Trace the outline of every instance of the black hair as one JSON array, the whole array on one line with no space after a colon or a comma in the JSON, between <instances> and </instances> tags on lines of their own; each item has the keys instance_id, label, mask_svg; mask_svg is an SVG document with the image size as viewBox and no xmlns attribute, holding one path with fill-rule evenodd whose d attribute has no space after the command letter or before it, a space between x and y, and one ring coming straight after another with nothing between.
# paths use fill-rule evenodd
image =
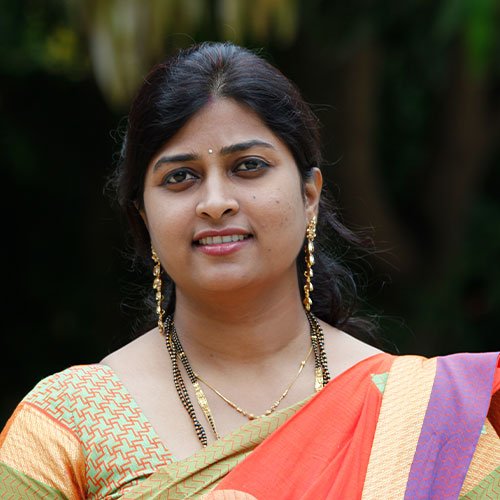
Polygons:
<instances>
[{"instance_id":1,"label":"black hair","mask_svg":"<svg viewBox=\"0 0 500 500\"><path fill-rule=\"evenodd\" d=\"M319 121L308 104L303 99L297 87L274 66L250 50L228 43L205 42L180 51L166 61L154 67L145 79L132 104L128 118L127 130L118 166L112 179L118 202L125 215L134 240L137 255L151 269L149 235L139 212L143 204L143 193L146 170L156 152L213 98L229 98L248 107L259 116L266 126L286 144L293 155L303 183L310 179L314 168L320 168L322 164ZM332 251L347 247L361 248L363 240L340 221L333 198L324 191L320 199L315 257L313 305L312 310L316 316L334 326L356 335L370 334L374 327L370 321L354 315L359 301L353 272ZM172 313L175 306L175 286L166 275L165 310ZM297 257L298 280L302 291L304 283L304 250Z\"/></svg>"}]
</instances>

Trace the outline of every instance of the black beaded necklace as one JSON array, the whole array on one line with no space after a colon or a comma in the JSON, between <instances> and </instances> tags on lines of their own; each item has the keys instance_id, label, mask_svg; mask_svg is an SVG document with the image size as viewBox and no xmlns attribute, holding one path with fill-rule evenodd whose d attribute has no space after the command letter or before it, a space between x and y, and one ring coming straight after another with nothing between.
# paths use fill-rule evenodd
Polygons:
<instances>
[{"instance_id":1,"label":"black beaded necklace","mask_svg":"<svg viewBox=\"0 0 500 500\"><path fill-rule=\"evenodd\" d=\"M177 334L172 316L167 316L164 325L164 330L166 345L172 364L173 375L175 388L180 400L192 421L198 438L204 448L209 444L205 429L198 419L196 412L188 392L178 364L178 359L180 359L190 381L194 388L198 403L206 418L216 439L220 438L206 397L191 366ZM310 335L315 361L315 388L316 392L322 389L330 380L326 353L324 347L324 333L316 317L306 310L306 314L310 327Z\"/></svg>"}]
</instances>

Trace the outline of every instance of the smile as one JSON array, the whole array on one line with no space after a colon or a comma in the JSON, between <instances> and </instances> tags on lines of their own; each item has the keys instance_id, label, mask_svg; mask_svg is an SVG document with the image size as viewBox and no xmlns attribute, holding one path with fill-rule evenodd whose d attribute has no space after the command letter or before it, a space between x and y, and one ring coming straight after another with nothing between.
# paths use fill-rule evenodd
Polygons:
<instances>
[{"instance_id":1,"label":"smile","mask_svg":"<svg viewBox=\"0 0 500 500\"><path fill-rule=\"evenodd\" d=\"M250 235L234 234L235 235L213 236L208 236L197 241L197 245L213 245L241 241L250 237Z\"/></svg>"}]
</instances>

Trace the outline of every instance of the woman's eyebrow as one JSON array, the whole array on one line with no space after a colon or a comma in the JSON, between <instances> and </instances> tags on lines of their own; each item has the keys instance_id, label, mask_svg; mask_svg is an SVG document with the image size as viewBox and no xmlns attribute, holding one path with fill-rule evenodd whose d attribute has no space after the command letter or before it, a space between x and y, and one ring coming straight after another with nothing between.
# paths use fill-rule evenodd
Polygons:
<instances>
[{"instance_id":1,"label":"woman's eyebrow","mask_svg":"<svg viewBox=\"0 0 500 500\"><path fill-rule=\"evenodd\" d=\"M257 139L245 141L246 142L237 143L221 148L220 153L222 155L226 155L247 150L253 147L262 147L275 150L275 147L270 143ZM198 160L200 156L194 153L183 153L167 156L162 156L155 164L152 171L155 171L164 164L175 163L179 163Z\"/></svg>"},{"instance_id":2,"label":"woman's eyebrow","mask_svg":"<svg viewBox=\"0 0 500 500\"><path fill-rule=\"evenodd\" d=\"M244 151L251 148L256 146L263 147L271 149L276 149L273 145L264 141L257 139L253 139L255 140L251 140L239 143L234 144L221 148L220 154L227 155L232 153Z\"/></svg>"},{"instance_id":3,"label":"woman's eyebrow","mask_svg":"<svg viewBox=\"0 0 500 500\"><path fill-rule=\"evenodd\" d=\"M162 156L155 164L152 171L155 171L164 164L175 163L179 163L198 160L199 159L199 155L192 153L186 153L182 154L178 154L169 156Z\"/></svg>"}]
</instances>

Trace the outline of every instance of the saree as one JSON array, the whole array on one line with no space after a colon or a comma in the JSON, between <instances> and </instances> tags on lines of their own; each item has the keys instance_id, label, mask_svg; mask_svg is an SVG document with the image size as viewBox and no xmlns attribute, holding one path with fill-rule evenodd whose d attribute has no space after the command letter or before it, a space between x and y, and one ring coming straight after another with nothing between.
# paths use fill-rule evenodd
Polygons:
<instances>
[{"instance_id":1,"label":"saree","mask_svg":"<svg viewBox=\"0 0 500 500\"><path fill-rule=\"evenodd\" d=\"M176 460L162 444L147 420L110 368L99 365L72 368L45 380L23 400L0 436L0 498L117 498L133 500L155 498L252 499L283 498L319 499L323 498L364 499L409 498L498 498L500 489L500 373L497 353L485 354L464 354L428 359L416 356L395 356L380 354L362 361L336 377L319 393L298 404L247 424L184 460Z\"/></svg>"}]
</instances>

